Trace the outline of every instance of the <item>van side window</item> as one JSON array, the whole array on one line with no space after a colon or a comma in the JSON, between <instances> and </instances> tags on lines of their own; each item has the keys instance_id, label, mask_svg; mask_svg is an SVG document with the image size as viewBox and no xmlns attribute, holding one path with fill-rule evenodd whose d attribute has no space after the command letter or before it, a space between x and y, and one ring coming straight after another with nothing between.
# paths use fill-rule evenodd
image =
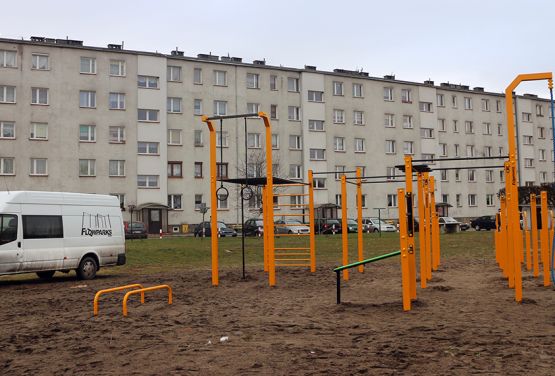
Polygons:
<instances>
[{"instance_id":1,"label":"van side window","mask_svg":"<svg viewBox=\"0 0 555 376\"><path fill-rule=\"evenodd\" d=\"M9 243L16 240L17 236L18 220L16 215L2 214L0 217L0 245Z\"/></svg>"},{"instance_id":2,"label":"van side window","mask_svg":"<svg viewBox=\"0 0 555 376\"><path fill-rule=\"evenodd\" d=\"M23 235L24 239L58 238L63 238L63 229L62 218L61 216L39 215L22 215L23 223Z\"/></svg>"}]
</instances>

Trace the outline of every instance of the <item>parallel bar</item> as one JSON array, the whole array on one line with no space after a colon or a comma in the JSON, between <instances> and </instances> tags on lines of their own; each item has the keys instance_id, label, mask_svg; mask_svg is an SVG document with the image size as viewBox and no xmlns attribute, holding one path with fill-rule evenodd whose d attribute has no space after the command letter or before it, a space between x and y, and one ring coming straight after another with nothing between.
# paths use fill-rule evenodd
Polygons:
<instances>
[{"instance_id":1,"label":"parallel bar","mask_svg":"<svg viewBox=\"0 0 555 376\"><path fill-rule=\"evenodd\" d=\"M275 255L277 256L310 256L310 253L302 253L298 252L300 253L281 253Z\"/></svg>"},{"instance_id":2,"label":"parallel bar","mask_svg":"<svg viewBox=\"0 0 555 376\"><path fill-rule=\"evenodd\" d=\"M275 247L274 250L310 250L310 248L302 247Z\"/></svg>"},{"instance_id":3,"label":"parallel bar","mask_svg":"<svg viewBox=\"0 0 555 376\"><path fill-rule=\"evenodd\" d=\"M445 161L466 160L479 160L500 159L506 159L510 156L506 155L508 156L502 156L480 157L453 157L445 158L423 159L413 159L412 162L425 162L432 163L436 161Z\"/></svg>"},{"instance_id":4,"label":"parallel bar","mask_svg":"<svg viewBox=\"0 0 555 376\"><path fill-rule=\"evenodd\" d=\"M279 259L277 258L274 260L279 261L310 261L310 258L302 259Z\"/></svg>"},{"instance_id":5,"label":"parallel bar","mask_svg":"<svg viewBox=\"0 0 555 376\"><path fill-rule=\"evenodd\" d=\"M259 117L259 113L244 113L246 114L227 115L217 116L207 117L206 120L219 120L228 119L239 118L250 117L254 117L258 118Z\"/></svg>"},{"instance_id":6,"label":"parallel bar","mask_svg":"<svg viewBox=\"0 0 555 376\"><path fill-rule=\"evenodd\" d=\"M280 264L278 265L274 265L277 267L310 267L310 264Z\"/></svg>"},{"instance_id":7,"label":"parallel bar","mask_svg":"<svg viewBox=\"0 0 555 376\"><path fill-rule=\"evenodd\" d=\"M381 260L396 256L401 254L400 250L396 251L378 256L372 258L357 262L342 266L338 267L332 270L335 272L343 271L344 269L348 269L359 266L359 265L363 265Z\"/></svg>"}]
</instances>

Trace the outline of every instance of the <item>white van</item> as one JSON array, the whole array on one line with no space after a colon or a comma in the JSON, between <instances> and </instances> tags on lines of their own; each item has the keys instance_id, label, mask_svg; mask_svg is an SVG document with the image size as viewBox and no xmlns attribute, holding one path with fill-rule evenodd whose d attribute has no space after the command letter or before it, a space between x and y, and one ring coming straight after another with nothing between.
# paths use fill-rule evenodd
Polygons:
<instances>
[{"instance_id":1,"label":"white van","mask_svg":"<svg viewBox=\"0 0 555 376\"><path fill-rule=\"evenodd\" d=\"M125 242L122 217L119 200L115 196L91 194L31 191L1 191L0 196L0 275L34 272L41 278L50 279L56 271L68 272L76 269L77 276L82 279L93 279L100 267L107 266L124 265L126 260L125 251Z\"/></svg>"}]
</instances>

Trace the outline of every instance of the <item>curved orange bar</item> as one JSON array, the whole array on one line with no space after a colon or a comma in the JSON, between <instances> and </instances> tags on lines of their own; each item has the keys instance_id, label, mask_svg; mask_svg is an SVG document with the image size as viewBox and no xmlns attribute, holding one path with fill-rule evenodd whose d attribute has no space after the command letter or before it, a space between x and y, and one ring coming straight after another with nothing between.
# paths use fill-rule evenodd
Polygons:
<instances>
[{"instance_id":1,"label":"curved orange bar","mask_svg":"<svg viewBox=\"0 0 555 376\"><path fill-rule=\"evenodd\" d=\"M143 289L143 286L140 284L131 284L129 285L121 286L113 288L101 290L96 293L94 298L93 305L93 315L96 316L98 315L98 303L101 295L106 293L124 290L135 288ZM141 303L144 303L144 293L142 293L141 296Z\"/></svg>"},{"instance_id":2,"label":"curved orange bar","mask_svg":"<svg viewBox=\"0 0 555 376\"><path fill-rule=\"evenodd\" d=\"M160 285L156 286L145 288L140 289L127 292L123 300L123 314L126 318L127 314L127 302L130 296L139 293L144 297L144 292L151 291L153 291L163 289L167 289L168 291L168 304L171 305L172 303L172 288L168 285Z\"/></svg>"}]
</instances>

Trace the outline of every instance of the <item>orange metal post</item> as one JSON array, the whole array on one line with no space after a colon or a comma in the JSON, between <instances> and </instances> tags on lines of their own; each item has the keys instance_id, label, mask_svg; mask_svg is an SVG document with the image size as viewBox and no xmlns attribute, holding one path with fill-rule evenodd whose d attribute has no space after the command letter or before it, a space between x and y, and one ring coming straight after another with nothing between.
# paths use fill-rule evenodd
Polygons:
<instances>
[{"instance_id":1,"label":"orange metal post","mask_svg":"<svg viewBox=\"0 0 555 376\"><path fill-rule=\"evenodd\" d=\"M362 211L362 188L361 169L356 167L357 197L357 228L358 258L358 262L363 261L363 234ZM360 265L357 270L361 273L364 271L364 266Z\"/></svg>"},{"instance_id":2,"label":"orange metal post","mask_svg":"<svg viewBox=\"0 0 555 376\"><path fill-rule=\"evenodd\" d=\"M541 212L542 228L540 232L541 251L543 274L544 286L550 286L550 276L549 274L550 270L549 254L550 256L549 244L548 235L549 237L548 220L548 214L547 195L547 191L541 191Z\"/></svg>"},{"instance_id":3,"label":"orange metal post","mask_svg":"<svg viewBox=\"0 0 555 376\"><path fill-rule=\"evenodd\" d=\"M499 234L500 234L498 230L500 226L500 216L498 212L495 217L495 230L494 237L495 253L496 261L499 265L499 251L500 243Z\"/></svg>"},{"instance_id":4,"label":"orange metal post","mask_svg":"<svg viewBox=\"0 0 555 376\"><path fill-rule=\"evenodd\" d=\"M419 224L419 244L420 266L420 276L421 288L427 288L427 278L425 278L427 268L426 264L425 247L426 242L425 227L425 204L424 206L425 199L423 187L423 177L421 172L417 172L417 186L418 202Z\"/></svg>"},{"instance_id":5,"label":"orange metal post","mask_svg":"<svg viewBox=\"0 0 555 376\"><path fill-rule=\"evenodd\" d=\"M424 191L425 203L424 201L425 209L425 246L426 268L426 273L425 278L430 281L431 277L431 268L432 264L431 253L431 224L430 201L430 181L429 172L424 172L423 177Z\"/></svg>"},{"instance_id":6,"label":"orange metal post","mask_svg":"<svg viewBox=\"0 0 555 376\"><path fill-rule=\"evenodd\" d=\"M499 260L499 265L504 275L507 279L508 275L506 268L507 252L507 228L506 205L506 196L501 196L500 199L500 237Z\"/></svg>"},{"instance_id":7,"label":"orange metal post","mask_svg":"<svg viewBox=\"0 0 555 376\"><path fill-rule=\"evenodd\" d=\"M265 185L262 188L262 201L263 223L263 239L264 245L263 249L264 261L264 271L267 272L269 271L269 255L268 234L267 230L270 225L269 224L267 216L264 214L268 210L266 209L267 199L267 191Z\"/></svg>"},{"instance_id":8,"label":"orange metal post","mask_svg":"<svg viewBox=\"0 0 555 376\"><path fill-rule=\"evenodd\" d=\"M510 183L506 192L507 218L507 262L506 269L508 277L508 282L509 288L514 288L514 260L515 250L514 243L515 235L514 237L515 230L513 227L513 214L511 210L512 206L512 186ZM510 162L506 162L505 165L506 177L506 181L516 180L515 176L514 178L513 170Z\"/></svg>"},{"instance_id":9,"label":"orange metal post","mask_svg":"<svg viewBox=\"0 0 555 376\"><path fill-rule=\"evenodd\" d=\"M530 236L530 232L528 224L529 223L527 214L524 210L523 213L523 225L525 237L525 244L526 264L526 268L527 270L531 270L531 257Z\"/></svg>"},{"instance_id":10,"label":"orange metal post","mask_svg":"<svg viewBox=\"0 0 555 376\"><path fill-rule=\"evenodd\" d=\"M402 293L403 307L404 311L409 311L411 308L411 301L412 295L411 291L410 270L410 260L407 223L407 216L405 192L401 188L397 190L398 194L399 219L400 231L401 264L402 276Z\"/></svg>"},{"instance_id":11,"label":"orange metal post","mask_svg":"<svg viewBox=\"0 0 555 376\"><path fill-rule=\"evenodd\" d=\"M439 263L439 237L436 230L436 225L438 225L438 218L436 210L435 197L435 180L434 176L430 176L430 200L431 222L431 239L432 261L431 266L433 270L437 270Z\"/></svg>"},{"instance_id":12,"label":"orange metal post","mask_svg":"<svg viewBox=\"0 0 555 376\"><path fill-rule=\"evenodd\" d=\"M143 286L140 284L131 284L129 285L121 286L113 288L100 290L96 293L93 302L93 315L96 316L98 315L98 306L99 300L101 295L111 292L122 291L122 290L133 289L143 289ZM142 292L141 295L141 303L145 304L144 303L144 292Z\"/></svg>"},{"instance_id":13,"label":"orange metal post","mask_svg":"<svg viewBox=\"0 0 555 376\"><path fill-rule=\"evenodd\" d=\"M415 242L414 233L408 233L408 227L407 230L408 247L409 267L409 278L411 297L412 299L416 299L416 267L415 246ZM404 156L405 168L405 187L406 193L410 198L411 206L410 210L414 212L413 210L414 206L414 200L412 180L412 156ZM407 206L405 209L405 214L409 210ZM414 228L414 223L411 223L412 227ZM401 217L398 219L401 220Z\"/></svg>"},{"instance_id":14,"label":"orange metal post","mask_svg":"<svg viewBox=\"0 0 555 376\"><path fill-rule=\"evenodd\" d=\"M342 222L342 261L344 266L349 264L349 258L348 251L349 253L348 244L348 235L347 212L347 197L346 180L346 176L342 174L341 179L341 200ZM348 282L349 279L349 270L346 268L343 272L343 279Z\"/></svg>"},{"instance_id":15,"label":"orange metal post","mask_svg":"<svg viewBox=\"0 0 555 376\"><path fill-rule=\"evenodd\" d=\"M314 204L313 175L313 171L309 169L308 175L309 213L310 232L309 239L310 245L310 249L311 267L310 265L311 272L316 272L316 262L315 239L315 219Z\"/></svg>"},{"instance_id":16,"label":"orange metal post","mask_svg":"<svg viewBox=\"0 0 555 376\"><path fill-rule=\"evenodd\" d=\"M534 277L539 277L539 258L538 235L537 212L537 203L536 194L530 194L531 218L531 229L532 247L532 251L533 273Z\"/></svg>"},{"instance_id":17,"label":"orange metal post","mask_svg":"<svg viewBox=\"0 0 555 376\"><path fill-rule=\"evenodd\" d=\"M127 303L130 296L135 294L139 294L140 293L143 297L145 292L158 290L163 289L167 289L168 293L168 304L171 305L172 303L172 290L170 286L168 285L159 285L157 286L150 287L148 288L144 288L127 292L123 300L123 316L127 316L128 311L127 308Z\"/></svg>"},{"instance_id":18,"label":"orange metal post","mask_svg":"<svg viewBox=\"0 0 555 376\"><path fill-rule=\"evenodd\" d=\"M548 259L551 260L550 254L551 254L553 238L554 234L553 215L553 211L551 210L549 210L549 214L548 221L549 219L549 224L548 249L549 250Z\"/></svg>"}]
</instances>

